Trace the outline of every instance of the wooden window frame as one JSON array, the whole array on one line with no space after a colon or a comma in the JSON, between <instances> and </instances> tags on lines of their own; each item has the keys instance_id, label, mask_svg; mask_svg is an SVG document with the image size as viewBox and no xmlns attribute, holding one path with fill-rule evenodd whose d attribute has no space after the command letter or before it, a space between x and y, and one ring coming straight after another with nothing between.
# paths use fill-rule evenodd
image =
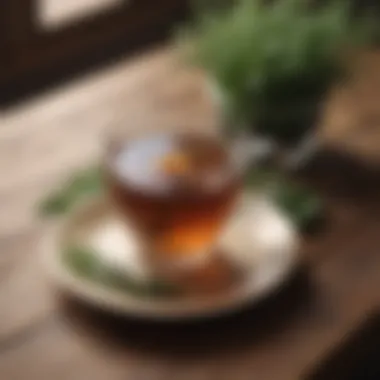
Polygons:
<instances>
[{"instance_id":1,"label":"wooden window frame","mask_svg":"<svg viewBox=\"0 0 380 380\"><path fill-rule=\"evenodd\" d=\"M147 44L158 41L167 36L174 22L185 17L188 11L188 0L130 0L114 8L52 31L45 30L37 25L37 15L36 0L0 0L0 48L2 52L0 58L0 104L14 99L37 88L43 87L60 79L64 79L92 66L103 63L115 56L129 52Z\"/></svg>"}]
</instances>

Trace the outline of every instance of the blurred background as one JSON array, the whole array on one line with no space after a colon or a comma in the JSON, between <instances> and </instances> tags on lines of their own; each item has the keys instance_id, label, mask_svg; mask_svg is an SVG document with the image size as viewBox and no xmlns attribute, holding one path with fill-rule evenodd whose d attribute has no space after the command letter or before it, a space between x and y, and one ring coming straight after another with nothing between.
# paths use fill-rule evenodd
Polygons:
<instances>
[{"instance_id":1,"label":"blurred background","mask_svg":"<svg viewBox=\"0 0 380 380\"><path fill-rule=\"evenodd\" d=\"M70 0L66 1L52 0L2 0L0 7L0 24L1 28L0 41L1 50L0 67L0 103L6 103L50 85L92 69L95 65L126 56L137 49L145 49L153 43L164 41L178 22L191 16L191 4L195 3L188 0L162 0L158 1L148 0ZM365 11L380 12L377 0L345 0L352 3L353 15ZM218 0L211 3L217 4Z\"/></svg>"},{"instance_id":2,"label":"blurred background","mask_svg":"<svg viewBox=\"0 0 380 380\"><path fill-rule=\"evenodd\" d=\"M73 171L91 164L101 156L105 134L119 124L130 129L169 128L213 129L218 126L217 113L205 90L204 72L183 65L173 51L173 36L181 22L193 19L191 0L0 0L0 277L0 378L6 380L64 379L193 380L251 380L254 373L261 380L283 380L308 379L311 374L317 379L378 379L379 347L379 312L380 260L379 254L380 208L380 56L376 49L370 52L358 76L360 84L348 97L339 93L336 101L331 102L331 117L321 127L327 146L352 154L349 159L334 155L314 167L307 180L317 188L330 211L327 231L311 239L305 239L304 256L309 267L307 287L302 277L282 290L282 294L258 307L227 320L195 326L154 326L134 321L94 320L92 313L72 306L57 307L57 302L43 278L44 271L38 258L41 238L48 233L50 226L38 217L36 209L46 192L62 183ZM363 13L380 14L380 3L376 0L344 0L350 2L353 18ZM356 358L361 364L353 369ZM372 372L363 377L370 366ZM370 348L366 343L371 336Z\"/></svg>"},{"instance_id":3,"label":"blurred background","mask_svg":"<svg viewBox=\"0 0 380 380\"><path fill-rule=\"evenodd\" d=\"M1 32L0 43L2 52L0 61L1 67L0 87L2 100L11 100L15 97L28 93L78 72L89 69L96 64L123 56L132 51L162 40L166 37L174 24L186 16L187 2L166 0L161 1L93 0L67 1L51 0L19 0L14 1L2 1L1 6Z\"/></svg>"}]
</instances>

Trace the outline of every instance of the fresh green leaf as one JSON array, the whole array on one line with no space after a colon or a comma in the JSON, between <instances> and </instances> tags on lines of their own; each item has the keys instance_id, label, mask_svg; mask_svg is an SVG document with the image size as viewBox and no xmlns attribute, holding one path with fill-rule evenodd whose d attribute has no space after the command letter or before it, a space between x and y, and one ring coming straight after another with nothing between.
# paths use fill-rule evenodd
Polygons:
<instances>
[{"instance_id":1,"label":"fresh green leaf","mask_svg":"<svg viewBox=\"0 0 380 380\"><path fill-rule=\"evenodd\" d=\"M71 176L70 180L66 181L60 189L54 192L41 202L40 207L40 214L48 216L59 216L69 211L86 197L99 194L103 191L103 186L100 169L98 168L90 168L79 172Z\"/></svg>"},{"instance_id":2,"label":"fresh green leaf","mask_svg":"<svg viewBox=\"0 0 380 380\"><path fill-rule=\"evenodd\" d=\"M301 186L296 186L295 184L288 182L284 182L278 185L274 195L274 199L279 206L293 221L301 230L305 229L312 223L320 218L322 211L322 203L320 198L313 192Z\"/></svg>"},{"instance_id":3,"label":"fresh green leaf","mask_svg":"<svg viewBox=\"0 0 380 380\"><path fill-rule=\"evenodd\" d=\"M64 251L62 257L64 264L68 266L79 276L96 283L119 291L131 293L143 297L161 297L174 296L179 294L179 290L168 284L155 280L149 282L143 283L136 280L131 276L124 272L120 272L115 268L110 268L99 259L99 255L93 250L85 247L69 246Z\"/></svg>"},{"instance_id":4,"label":"fresh green leaf","mask_svg":"<svg viewBox=\"0 0 380 380\"><path fill-rule=\"evenodd\" d=\"M259 170L255 168L247 177L246 186L251 187L258 188L262 191L266 191L280 208L295 224L300 230L304 230L315 221L321 218L323 211L323 207L321 199L315 192L287 178L281 173L275 170L263 169Z\"/></svg>"}]
</instances>

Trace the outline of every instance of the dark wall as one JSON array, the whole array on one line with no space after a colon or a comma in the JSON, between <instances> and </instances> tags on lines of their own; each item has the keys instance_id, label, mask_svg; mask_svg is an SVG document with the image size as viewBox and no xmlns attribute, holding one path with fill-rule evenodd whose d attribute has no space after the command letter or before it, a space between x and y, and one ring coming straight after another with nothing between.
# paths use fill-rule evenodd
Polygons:
<instances>
[{"instance_id":1,"label":"dark wall","mask_svg":"<svg viewBox=\"0 0 380 380\"><path fill-rule=\"evenodd\" d=\"M0 106L8 105L27 95L51 86L116 59L163 40L169 36L174 24L185 18L188 13L187 0L141 0L130 2L126 0L124 6L108 10L98 15L53 31L41 30L36 24L36 0L0 0L0 46L1 50L0 59Z\"/></svg>"}]
</instances>

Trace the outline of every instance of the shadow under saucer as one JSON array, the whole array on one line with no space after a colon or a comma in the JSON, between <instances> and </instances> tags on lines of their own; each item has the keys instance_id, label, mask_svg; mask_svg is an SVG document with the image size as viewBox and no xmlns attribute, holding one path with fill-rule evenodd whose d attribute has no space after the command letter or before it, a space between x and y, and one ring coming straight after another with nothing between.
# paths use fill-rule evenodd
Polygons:
<instances>
[{"instance_id":1,"label":"shadow under saucer","mask_svg":"<svg viewBox=\"0 0 380 380\"><path fill-rule=\"evenodd\" d=\"M253 306L236 311L222 317L212 318L201 318L189 321L154 322L146 320L117 316L62 295L58 300L65 320L82 336L91 340L97 344L119 351L125 349L143 354L153 353L162 357L178 357L195 358L222 353L235 352L259 343L264 340L274 336L288 325L292 319L297 318L308 310L313 298L313 290L306 272L305 268L300 268L282 287L266 299Z\"/></svg>"}]
</instances>

